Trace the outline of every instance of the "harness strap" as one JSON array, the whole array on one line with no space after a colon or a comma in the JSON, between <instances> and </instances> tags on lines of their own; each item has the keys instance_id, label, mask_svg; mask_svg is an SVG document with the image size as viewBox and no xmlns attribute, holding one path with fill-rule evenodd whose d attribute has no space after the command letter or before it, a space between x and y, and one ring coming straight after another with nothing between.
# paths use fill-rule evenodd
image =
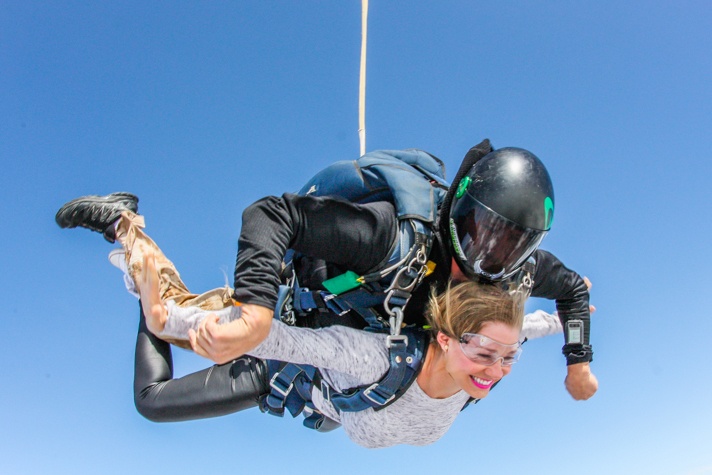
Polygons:
<instances>
[{"instance_id":1,"label":"harness strap","mask_svg":"<svg viewBox=\"0 0 712 475\"><path fill-rule=\"evenodd\" d=\"M313 387L319 388L325 400L330 402L338 412L355 412L371 408L379 410L394 402L414 382L421 367L427 342L427 336L424 331L413 328L406 328L403 335L387 337L390 367L385 376L378 382L340 392L330 386L314 366L268 361L271 391L261 402L261 410L282 417L286 408L294 418L304 411L306 416L303 423L307 427L322 431L333 430L339 424L321 414L313 405L311 396Z\"/></svg>"},{"instance_id":2,"label":"harness strap","mask_svg":"<svg viewBox=\"0 0 712 475\"><path fill-rule=\"evenodd\" d=\"M416 232L413 244L409 248L404 258L388 269L377 273L367 275L354 280L359 282L356 287L338 295L326 291L301 288L296 278L289 279L288 285L280 286L277 312L287 324L293 323L294 315L292 311L299 315L303 315L315 310L335 314L341 316L352 310L361 315L369 326L377 330L382 330L389 326L393 336L400 332L400 315L410 298L414 289L428 271L427 257L432 241L431 234ZM382 305L386 315L381 315L372 308ZM381 282L386 278L390 278L390 284Z\"/></svg>"},{"instance_id":3,"label":"harness strap","mask_svg":"<svg viewBox=\"0 0 712 475\"><path fill-rule=\"evenodd\" d=\"M388 372L380 381L364 387L359 387L342 393L335 390L322 380L321 385L322 394L326 400L330 401L335 408L341 412L356 412L370 408L379 409L393 401L402 384L411 381L406 376L415 376L417 367L407 374L408 365L407 360L414 362L414 358L408 353L408 336L400 335L390 343L389 349L389 358L390 366Z\"/></svg>"},{"instance_id":4,"label":"harness strap","mask_svg":"<svg viewBox=\"0 0 712 475\"><path fill-rule=\"evenodd\" d=\"M271 391L264 400L264 409L276 415L283 416L285 407L293 417L300 415L309 401L311 403L311 383L317 371L314 367L306 365L286 364L278 361L268 360L268 367L270 374L270 385Z\"/></svg>"}]
</instances>

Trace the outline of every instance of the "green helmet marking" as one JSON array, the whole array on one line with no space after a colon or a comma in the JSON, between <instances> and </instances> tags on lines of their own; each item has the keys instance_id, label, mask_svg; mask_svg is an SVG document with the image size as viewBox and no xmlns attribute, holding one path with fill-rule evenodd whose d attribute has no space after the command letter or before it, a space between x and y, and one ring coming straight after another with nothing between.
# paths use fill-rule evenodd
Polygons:
<instances>
[{"instance_id":1,"label":"green helmet marking","mask_svg":"<svg viewBox=\"0 0 712 475\"><path fill-rule=\"evenodd\" d=\"M463 262L467 262L467 259L460 245L460 242L457 235L457 231L454 220L451 217L449 221L449 226L451 241L453 245L453 248L455 252L460 258Z\"/></svg>"},{"instance_id":2,"label":"green helmet marking","mask_svg":"<svg viewBox=\"0 0 712 475\"><path fill-rule=\"evenodd\" d=\"M554 207L553 201L550 197L546 197L544 201L544 210L546 226L546 230L550 229L553 221Z\"/></svg>"},{"instance_id":3,"label":"green helmet marking","mask_svg":"<svg viewBox=\"0 0 712 475\"><path fill-rule=\"evenodd\" d=\"M457 189L456 194L456 198L461 198L465 193L469 185L472 181L472 180L469 176L465 176L460 182Z\"/></svg>"}]
</instances>

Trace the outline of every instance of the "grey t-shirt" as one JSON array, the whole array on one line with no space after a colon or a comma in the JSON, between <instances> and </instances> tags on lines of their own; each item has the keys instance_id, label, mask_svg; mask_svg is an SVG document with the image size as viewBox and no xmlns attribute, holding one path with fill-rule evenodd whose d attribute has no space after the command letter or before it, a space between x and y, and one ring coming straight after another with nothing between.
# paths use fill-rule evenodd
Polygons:
<instances>
[{"instance_id":1,"label":"grey t-shirt","mask_svg":"<svg viewBox=\"0 0 712 475\"><path fill-rule=\"evenodd\" d=\"M290 327L275 319L268 337L249 354L260 358L280 360L300 364L308 364L319 368L324 378L338 391L378 381L386 372L389 366L385 334L376 334L340 326L317 329ZM368 409L363 411L338 413L330 403L324 400L320 390L313 390L312 395L315 407L325 415L341 423L346 433L353 442L368 448L378 448L401 444L418 445L429 445L441 438L450 427L468 399L467 393L460 391L446 399L434 399L425 394L416 381L403 395L392 404L379 411Z\"/></svg>"}]
</instances>

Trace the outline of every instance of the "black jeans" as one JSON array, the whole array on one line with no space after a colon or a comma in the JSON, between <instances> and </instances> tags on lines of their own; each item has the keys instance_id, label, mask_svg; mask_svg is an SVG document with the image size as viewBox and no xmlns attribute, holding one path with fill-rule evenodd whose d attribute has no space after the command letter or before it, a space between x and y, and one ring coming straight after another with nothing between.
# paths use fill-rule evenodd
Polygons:
<instances>
[{"instance_id":1,"label":"black jeans","mask_svg":"<svg viewBox=\"0 0 712 475\"><path fill-rule=\"evenodd\" d=\"M158 422L173 422L220 416L258 406L260 399L269 392L268 372L266 363L262 360L248 356L244 356L226 364L218 365L190 374L178 379L173 379L173 363L170 345L152 334L147 329L144 316L141 310L135 355L134 392L135 405L139 413L150 420Z\"/></svg>"}]
</instances>

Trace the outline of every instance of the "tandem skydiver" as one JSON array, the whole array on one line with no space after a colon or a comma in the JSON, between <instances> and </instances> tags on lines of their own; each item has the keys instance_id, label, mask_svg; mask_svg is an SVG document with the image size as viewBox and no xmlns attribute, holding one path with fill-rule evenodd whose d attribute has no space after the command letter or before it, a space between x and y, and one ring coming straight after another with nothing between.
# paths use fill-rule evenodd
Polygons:
<instances>
[{"instance_id":1,"label":"tandem skydiver","mask_svg":"<svg viewBox=\"0 0 712 475\"><path fill-rule=\"evenodd\" d=\"M423 324L429 286L442 293L449 281L474 280L498 284L506 288L517 285L516 291L555 299L564 328L570 320L575 322L579 332L565 332L566 337L575 336L563 347L569 367L566 387L575 399L586 399L595 393L598 384L588 368L592 353L588 342L589 328L588 293L583 279L565 267L551 254L535 250L550 226L553 209L553 190L546 170L537 158L525 150L511 148L492 151L487 140L467 153L473 166L463 166L439 209L432 248L427 258L436 264L435 270L416 287L405 310L405 323ZM267 370L257 359L238 358L266 338L270 331L283 258L288 246L299 251L311 265L318 258L340 270L347 269L363 275L386 261L398 234L394 205L388 202L357 204L340 199L285 194L260 200L245 211L239 244L234 295L212 294L203 300L211 302L202 308L213 310L240 302L240 318L217 326L217 316L204 319L191 336L194 351L221 363L232 361L229 375L258 382L260 394ZM114 194L107 197L87 197L74 200L60 209L56 218L61 227L80 226L102 232L108 240L118 239L126 247L142 233L136 198L129 194ZM171 419L175 410L190 400L184 391L183 401L162 393L157 412ZM198 398L202 402L196 418L217 415L227 406L205 403L209 398ZM130 251L127 256L129 273L135 278L141 273L141 259L131 261ZM141 342L151 338L144 325L137 347L137 359ZM137 406L140 402L142 388L137 385ZM329 310L322 308L312 310L321 316ZM234 373L239 361L245 371ZM185 300L184 304L202 303L199 296L197 301ZM252 400L234 404L257 404Z\"/></svg>"}]
</instances>

